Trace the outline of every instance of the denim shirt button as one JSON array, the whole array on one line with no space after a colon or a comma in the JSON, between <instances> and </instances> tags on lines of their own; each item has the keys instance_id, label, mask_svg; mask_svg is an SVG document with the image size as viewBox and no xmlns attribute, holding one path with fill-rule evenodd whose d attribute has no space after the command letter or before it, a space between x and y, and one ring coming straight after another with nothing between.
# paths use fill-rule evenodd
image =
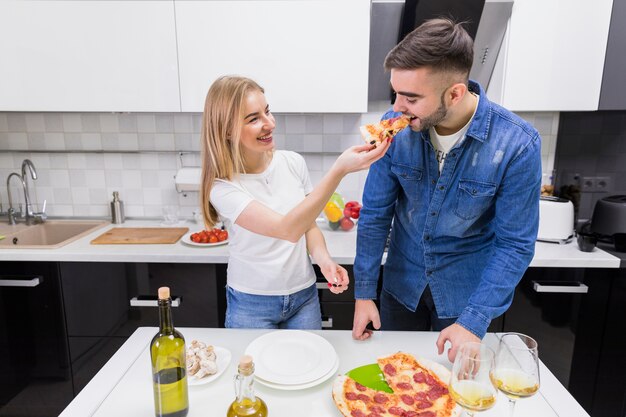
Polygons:
<instances>
[{"instance_id":1,"label":"denim shirt button","mask_svg":"<svg viewBox=\"0 0 626 417\"><path fill-rule=\"evenodd\" d=\"M435 185L437 181L434 179L432 179L431 182L434 186Z\"/></svg>"},{"instance_id":2,"label":"denim shirt button","mask_svg":"<svg viewBox=\"0 0 626 417\"><path fill-rule=\"evenodd\" d=\"M439 185L439 190L444 190L445 188L445 186L441 185L440 187Z\"/></svg>"},{"instance_id":3,"label":"denim shirt button","mask_svg":"<svg viewBox=\"0 0 626 417\"><path fill-rule=\"evenodd\" d=\"M426 275L429 276L431 276L433 271L426 271Z\"/></svg>"},{"instance_id":4,"label":"denim shirt button","mask_svg":"<svg viewBox=\"0 0 626 417\"><path fill-rule=\"evenodd\" d=\"M437 213L435 212L431 212L431 216L436 216Z\"/></svg>"},{"instance_id":5,"label":"denim shirt button","mask_svg":"<svg viewBox=\"0 0 626 417\"><path fill-rule=\"evenodd\" d=\"M424 236L424 240L427 241L431 240L430 239L430 237L431 236L428 235Z\"/></svg>"}]
</instances>

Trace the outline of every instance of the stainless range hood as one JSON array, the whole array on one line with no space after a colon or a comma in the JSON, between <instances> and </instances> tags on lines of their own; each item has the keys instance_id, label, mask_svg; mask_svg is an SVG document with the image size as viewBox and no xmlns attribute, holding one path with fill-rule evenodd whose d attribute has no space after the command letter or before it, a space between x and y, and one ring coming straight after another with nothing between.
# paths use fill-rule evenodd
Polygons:
<instances>
[{"instance_id":1,"label":"stainless range hood","mask_svg":"<svg viewBox=\"0 0 626 417\"><path fill-rule=\"evenodd\" d=\"M405 0L373 0L371 14L369 80L369 91L368 100L373 101L390 100L389 74L384 72L383 65L384 59L389 51L397 44L399 36L402 30L403 14L405 6ZM480 83L483 88L487 89L512 10L513 0L486 0L484 4L476 32L474 47L474 62L470 74L470 78ZM424 20L417 16L415 21L418 23ZM416 12L420 13L420 8L416 8ZM452 12L446 15L454 15Z\"/></svg>"},{"instance_id":2,"label":"stainless range hood","mask_svg":"<svg viewBox=\"0 0 626 417\"><path fill-rule=\"evenodd\" d=\"M486 91L489 85L498 54L500 50L512 11L513 4L513 0L487 0L484 6L474 43L474 56L473 65L470 72L470 78L478 82Z\"/></svg>"}]
</instances>

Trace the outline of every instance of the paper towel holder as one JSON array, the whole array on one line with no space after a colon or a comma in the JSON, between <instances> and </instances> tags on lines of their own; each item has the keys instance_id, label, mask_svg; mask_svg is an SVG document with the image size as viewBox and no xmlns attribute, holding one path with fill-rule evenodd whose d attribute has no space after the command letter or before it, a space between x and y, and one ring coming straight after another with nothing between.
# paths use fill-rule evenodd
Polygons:
<instances>
[{"instance_id":1,"label":"paper towel holder","mask_svg":"<svg viewBox=\"0 0 626 417\"><path fill-rule=\"evenodd\" d=\"M199 192L201 181L201 175L202 169L198 166L192 166L185 164L183 157L189 154L197 154L197 152L179 152L180 167L174 177L176 191L183 194L183 197L187 197L187 192Z\"/></svg>"},{"instance_id":2,"label":"paper towel holder","mask_svg":"<svg viewBox=\"0 0 626 417\"><path fill-rule=\"evenodd\" d=\"M200 188L201 182L201 175L202 169L199 167L183 167L178 170L174 178L175 186L177 192L184 194L188 192L198 192Z\"/></svg>"}]
</instances>

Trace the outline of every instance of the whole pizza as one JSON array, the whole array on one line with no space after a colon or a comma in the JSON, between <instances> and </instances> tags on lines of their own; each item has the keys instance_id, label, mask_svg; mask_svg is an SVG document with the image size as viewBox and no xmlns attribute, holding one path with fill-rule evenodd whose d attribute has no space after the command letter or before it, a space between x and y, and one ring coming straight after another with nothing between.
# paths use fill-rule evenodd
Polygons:
<instances>
[{"instance_id":1,"label":"whole pizza","mask_svg":"<svg viewBox=\"0 0 626 417\"><path fill-rule=\"evenodd\" d=\"M443 366L434 362L423 359L418 359L407 353L399 352L392 355L378 358L377 362L384 375L386 381L393 393L373 390L360 384L348 376L338 376L333 385L333 398L337 407L345 417L458 417L462 411L448 393L448 382L450 378L450 371Z\"/></svg>"}]
</instances>

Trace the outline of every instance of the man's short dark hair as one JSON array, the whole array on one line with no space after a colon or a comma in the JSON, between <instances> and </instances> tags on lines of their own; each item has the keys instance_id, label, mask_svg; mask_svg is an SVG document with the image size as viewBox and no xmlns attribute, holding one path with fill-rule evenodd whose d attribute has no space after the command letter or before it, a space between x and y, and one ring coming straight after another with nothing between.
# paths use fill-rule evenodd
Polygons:
<instances>
[{"instance_id":1,"label":"man's short dark hair","mask_svg":"<svg viewBox=\"0 0 626 417\"><path fill-rule=\"evenodd\" d=\"M397 69L408 70L429 67L438 72L451 72L461 74L467 79L473 62L473 40L461 24L446 18L439 18L426 21L407 35L404 39L389 52L385 59L384 66L385 70Z\"/></svg>"}]
</instances>

